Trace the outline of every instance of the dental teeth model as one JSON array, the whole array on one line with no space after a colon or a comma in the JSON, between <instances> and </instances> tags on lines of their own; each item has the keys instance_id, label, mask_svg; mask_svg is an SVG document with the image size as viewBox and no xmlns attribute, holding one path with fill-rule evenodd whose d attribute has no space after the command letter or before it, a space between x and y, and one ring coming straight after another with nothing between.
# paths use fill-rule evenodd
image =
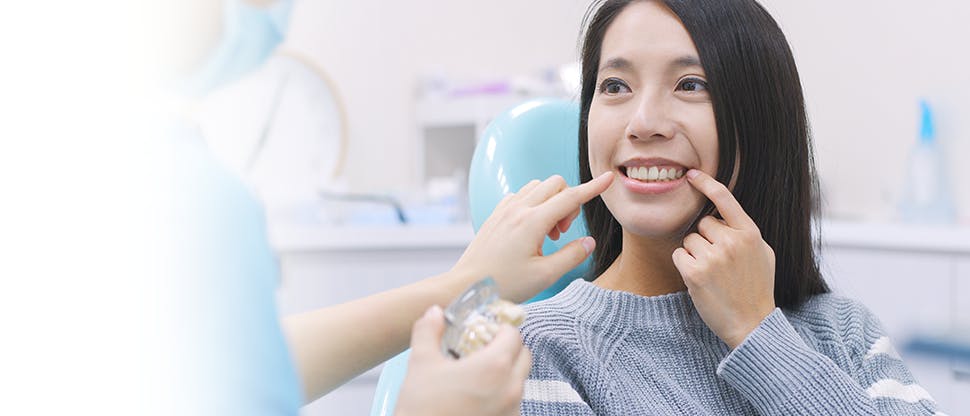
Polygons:
<instances>
[{"instance_id":1,"label":"dental teeth model","mask_svg":"<svg viewBox=\"0 0 970 416\"><path fill-rule=\"evenodd\" d=\"M447 325L442 341L442 351L456 359L466 356L480 349L493 340L503 323L518 327L524 321L525 317L524 309L518 305L499 298L497 288L493 279L485 278L472 286L461 296L445 309L444 313Z\"/></svg>"}]
</instances>

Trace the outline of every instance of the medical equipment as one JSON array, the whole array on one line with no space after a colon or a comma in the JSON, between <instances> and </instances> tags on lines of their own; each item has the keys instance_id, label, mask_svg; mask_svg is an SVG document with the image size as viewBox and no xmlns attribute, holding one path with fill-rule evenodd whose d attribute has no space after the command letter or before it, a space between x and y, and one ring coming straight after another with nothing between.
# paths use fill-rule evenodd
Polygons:
<instances>
[{"instance_id":1,"label":"medical equipment","mask_svg":"<svg viewBox=\"0 0 970 416\"><path fill-rule=\"evenodd\" d=\"M489 277L474 284L445 309L444 316L447 325L442 340L442 352L457 359L468 355L480 349L492 341L499 331L501 323L518 327L525 320L525 313L522 307L513 303L500 299L495 281Z\"/></svg>"}]
</instances>

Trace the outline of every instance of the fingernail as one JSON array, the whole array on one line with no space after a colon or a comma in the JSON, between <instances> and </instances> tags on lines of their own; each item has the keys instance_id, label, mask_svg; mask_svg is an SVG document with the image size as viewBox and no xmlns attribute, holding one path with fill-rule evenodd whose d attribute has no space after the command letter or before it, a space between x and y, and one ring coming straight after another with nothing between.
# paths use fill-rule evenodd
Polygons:
<instances>
[{"instance_id":1,"label":"fingernail","mask_svg":"<svg viewBox=\"0 0 970 416\"><path fill-rule=\"evenodd\" d=\"M695 169L690 169L686 174L686 175L689 179L693 179L697 177L700 173L701 172Z\"/></svg>"},{"instance_id":2,"label":"fingernail","mask_svg":"<svg viewBox=\"0 0 970 416\"><path fill-rule=\"evenodd\" d=\"M587 254L591 253L595 247L595 240L591 237L584 237L581 243L585 250Z\"/></svg>"},{"instance_id":3,"label":"fingernail","mask_svg":"<svg viewBox=\"0 0 970 416\"><path fill-rule=\"evenodd\" d=\"M432 306L428 308L424 315L425 317L429 317L436 316L440 314L441 314L441 308L437 305L432 305Z\"/></svg>"}]
</instances>

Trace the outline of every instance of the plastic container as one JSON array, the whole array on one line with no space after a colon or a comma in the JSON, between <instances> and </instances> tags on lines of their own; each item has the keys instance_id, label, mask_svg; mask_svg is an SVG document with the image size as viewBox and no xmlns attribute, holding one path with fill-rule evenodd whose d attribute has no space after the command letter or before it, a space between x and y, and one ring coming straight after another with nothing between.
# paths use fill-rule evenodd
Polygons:
<instances>
[{"instance_id":1,"label":"plastic container","mask_svg":"<svg viewBox=\"0 0 970 416\"><path fill-rule=\"evenodd\" d=\"M906 173L905 185L899 207L900 219L908 223L937 224L950 224L955 222L955 210L951 194L945 161L938 143L931 109L925 100L920 102L921 110L921 125L919 141L912 151Z\"/></svg>"},{"instance_id":2,"label":"plastic container","mask_svg":"<svg viewBox=\"0 0 970 416\"><path fill-rule=\"evenodd\" d=\"M499 330L502 323L517 326L524 322L525 312L520 306L499 298L497 286L492 278L487 277L473 285L456 300L445 309L444 314L447 325L442 340L442 350L445 354L457 359L470 354L487 345L495 336Z\"/></svg>"}]
</instances>

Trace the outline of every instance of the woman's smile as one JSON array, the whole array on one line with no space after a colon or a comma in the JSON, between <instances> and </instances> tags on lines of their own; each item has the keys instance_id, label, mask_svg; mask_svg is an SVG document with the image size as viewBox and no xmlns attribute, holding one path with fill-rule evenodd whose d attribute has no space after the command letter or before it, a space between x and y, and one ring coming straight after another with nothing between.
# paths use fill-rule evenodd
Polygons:
<instances>
[{"instance_id":1,"label":"woman's smile","mask_svg":"<svg viewBox=\"0 0 970 416\"><path fill-rule=\"evenodd\" d=\"M623 163L618 168L623 185L629 191L640 194L661 194L666 193L686 184L684 176L689 168L681 164L667 159L659 158L640 159L636 158Z\"/></svg>"}]
</instances>

